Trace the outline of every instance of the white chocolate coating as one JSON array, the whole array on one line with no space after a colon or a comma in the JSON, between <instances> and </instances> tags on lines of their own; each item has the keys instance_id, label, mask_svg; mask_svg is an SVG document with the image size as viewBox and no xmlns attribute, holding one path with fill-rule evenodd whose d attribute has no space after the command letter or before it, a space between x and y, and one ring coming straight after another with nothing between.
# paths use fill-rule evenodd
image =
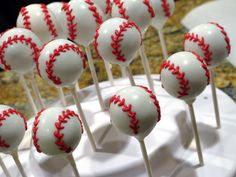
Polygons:
<instances>
[{"instance_id":1,"label":"white chocolate coating","mask_svg":"<svg viewBox=\"0 0 236 177\"><path fill-rule=\"evenodd\" d=\"M25 133L25 131L27 128L26 120L21 113L15 110L15 109L8 106L2 105L0 105L0 152L4 152L6 153L11 151L17 149L23 138Z\"/></svg>"},{"instance_id":2,"label":"white chocolate coating","mask_svg":"<svg viewBox=\"0 0 236 177\"><path fill-rule=\"evenodd\" d=\"M13 28L3 33L0 39L0 45L2 50L0 52L0 67L5 70L10 70L23 74L31 70L35 67L35 61L37 57L39 51L41 47L41 43L39 39L34 33L29 30L22 28Z\"/></svg>"},{"instance_id":3,"label":"white chocolate coating","mask_svg":"<svg viewBox=\"0 0 236 177\"><path fill-rule=\"evenodd\" d=\"M37 63L37 68L43 79L47 81L49 84L62 87L63 86L71 86L75 84L75 83L79 78L85 67L85 60L83 55L81 51L77 45L70 41L65 39L57 39L53 41L52 41L45 45L41 52L40 53Z\"/></svg>"},{"instance_id":4,"label":"white chocolate coating","mask_svg":"<svg viewBox=\"0 0 236 177\"><path fill-rule=\"evenodd\" d=\"M172 16L175 8L175 4L174 0L150 0L152 4L155 14L155 16L152 20L152 26L153 26L157 29L162 29L169 17Z\"/></svg>"},{"instance_id":5,"label":"white chocolate coating","mask_svg":"<svg viewBox=\"0 0 236 177\"><path fill-rule=\"evenodd\" d=\"M118 1L114 1L112 8L112 17L119 17L127 19L136 23L136 24L140 29L143 35L151 23L152 18L156 15L155 14L151 4L150 0L116 0ZM144 3L145 1L146 3L146 4Z\"/></svg>"},{"instance_id":6,"label":"white chocolate coating","mask_svg":"<svg viewBox=\"0 0 236 177\"><path fill-rule=\"evenodd\" d=\"M110 113L112 124L116 127L122 132L131 136L133 136L139 140L143 140L152 130L160 119L160 108L155 96L149 90L147 93L146 89L139 86L132 86L119 90L111 99L110 109ZM130 109L126 108L130 107Z\"/></svg>"},{"instance_id":7,"label":"white chocolate coating","mask_svg":"<svg viewBox=\"0 0 236 177\"><path fill-rule=\"evenodd\" d=\"M202 61L198 60L197 56L190 52L179 52L172 55L166 60L163 62L161 70L161 81L164 88L169 94L177 98L188 101L194 100L205 88L207 85L209 81L209 71L206 64Z\"/></svg>"},{"instance_id":8,"label":"white chocolate coating","mask_svg":"<svg viewBox=\"0 0 236 177\"><path fill-rule=\"evenodd\" d=\"M103 23L98 29L96 32L95 37L95 47L100 56L105 60L112 63L119 64L127 67L132 60L136 52L139 48L141 44L142 41L140 32L137 27L133 22L130 22L125 19L119 18L111 18Z\"/></svg>"},{"instance_id":9,"label":"white chocolate coating","mask_svg":"<svg viewBox=\"0 0 236 177\"><path fill-rule=\"evenodd\" d=\"M214 67L218 65L229 55L230 51L230 42L228 37L226 33L223 28L219 27L215 24L212 24L208 23L206 24L202 24L197 26L192 29L186 34L185 39L184 45L185 51L192 51L196 53L202 57L208 65L210 67Z\"/></svg>"},{"instance_id":10,"label":"white chocolate coating","mask_svg":"<svg viewBox=\"0 0 236 177\"><path fill-rule=\"evenodd\" d=\"M32 4L22 8L18 16L17 21L17 27L20 27L29 29L33 31L40 39L43 44L47 43L47 42L57 38L65 38L65 36L61 27L58 23L52 12L48 9L46 5L42 4Z\"/></svg>"},{"instance_id":11,"label":"white chocolate coating","mask_svg":"<svg viewBox=\"0 0 236 177\"><path fill-rule=\"evenodd\" d=\"M76 148L80 141L83 130L81 122L77 114L70 110L60 107L52 107L45 110L39 112L35 119L33 129L33 142L38 152L42 152L48 155L64 155L72 152Z\"/></svg>"}]
</instances>

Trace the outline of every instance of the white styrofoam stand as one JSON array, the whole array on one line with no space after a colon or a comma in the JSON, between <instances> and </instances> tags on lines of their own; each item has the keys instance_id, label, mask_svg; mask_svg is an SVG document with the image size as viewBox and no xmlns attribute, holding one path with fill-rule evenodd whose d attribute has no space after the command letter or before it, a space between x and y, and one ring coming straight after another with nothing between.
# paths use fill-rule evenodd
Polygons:
<instances>
[{"instance_id":1,"label":"white styrofoam stand","mask_svg":"<svg viewBox=\"0 0 236 177\"><path fill-rule=\"evenodd\" d=\"M228 96L218 89L217 91L222 122L222 127L219 131L216 127L210 89L209 87L199 96L194 104L203 150L205 162L205 166L199 168L196 150L191 129L190 120L184 103L169 96L162 88L157 75L153 75L156 93L162 110L162 119L151 133L145 140L153 171L155 177L165 177L169 176L180 177L207 177L211 176L218 177L232 177L236 176L236 124L235 120L236 112L236 105ZM100 148L99 152L92 152L90 145L85 134L83 135L79 145L73 154L81 177L146 177L145 169L137 140L122 134L110 125L109 112L100 112L94 86L91 86L84 89L81 89L79 95L82 101L82 106L97 142ZM51 157L37 153L34 148L30 150L20 150L19 157L27 173L28 177L74 177L73 172L66 159L59 157ZM102 94L106 101L106 105L108 105L109 99L116 91L129 85L128 79L119 79L115 81L115 86L111 87L108 81L100 83L102 90ZM21 177L12 159L9 155L2 155L3 159L10 172L13 177ZM148 85L144 76L134 76L137 85ZM31 135L27 133L21 147L27 146ZM29 120L29 132L31 128L32 120ZM76 111L74 105L68 107ZM3 176L2 172L0 168L0 175Z\"/></svg>"}]
</instances>

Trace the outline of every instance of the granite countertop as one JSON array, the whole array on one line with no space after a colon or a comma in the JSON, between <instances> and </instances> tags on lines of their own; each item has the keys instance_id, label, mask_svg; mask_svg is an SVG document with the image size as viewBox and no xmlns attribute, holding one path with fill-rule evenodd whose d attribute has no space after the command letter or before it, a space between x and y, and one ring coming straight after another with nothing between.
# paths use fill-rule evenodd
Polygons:
<instances>
[{"instance_id":1,"label":"granite countertop","mask_svg":"<svg viewBox=\"0 0 236 177\"><path fill-rule=\"evenodd\" d=\"M168 21L163 31L165 37L169 55L179 51L183 50L183 40L184 34L188 31L181 25L180 21L190 10L202 3L206 2L206 0L176 0L176 8L174 14ZM0 72L0 104L4 104L15 107L19 110L22 111L25 116L30 117L32 114L31 109L27 102L27 99L24 93L24 91L19 81L18 75L11 72ZM236 69L229 63L224 63L215 69L216 76L215 80L216 82L216 86L224 91L236 101ZM150 27L147 32L145 36L144 42L146 53L148 57L150 64L152 73L159 74L160 66L162 62L162 55L158 36L157 32L154 28ZM42 96L47 102L51 102L55 101L58 97L57 91L46 83L36 74L36 80L40 90ZM98 76L99 81L107 80L107 76L105 72L105 68L103 62L96 54L92 46L91 47L96 69ZM88 67L84 73L83 73L79 82L80 89L89 85L93 84L92 78ZM132 73L135 75L144 73L139 56L138 55L131 65ZM121 75L120 71L119 66L113 64L112 70L114 78L119 78ZM65 93L68 94L68 90L65 89Z\"/></svg>"}]
</instances>

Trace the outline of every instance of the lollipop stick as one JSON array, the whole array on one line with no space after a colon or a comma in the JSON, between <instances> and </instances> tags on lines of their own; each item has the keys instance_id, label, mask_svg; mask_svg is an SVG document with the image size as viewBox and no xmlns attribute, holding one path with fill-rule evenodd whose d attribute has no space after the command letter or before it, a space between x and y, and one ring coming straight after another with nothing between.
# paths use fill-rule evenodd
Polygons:
<instances>
[{"instance_id":1,"label":"lollipop stick","mask_svg":"<svg viewBox=\"0 0 236 177\"><path fill-rule=\"evenodd\" d=\"M111 86L114 86L114 82L113 77L111 70L111 64L105 61L104 62L106 71L108 76L108 80L110 81Z\"/></svg>"},{"instance_id":2,"label":"lollipop stick","mask_svg":"<svg viewBox=\"0 0 236 177\"><path fill-rule=\"evenodd\" d=\"M162 52L164 59L167 59L168 57L167 49L165 41L164 36L162 32L162 29L160 29L159 28L158 33L160 40Z\"/></svg>"},{"instance_id":3,"label":"lollipop stick","mask_svg":"<svg viewBox=\"0 0 236 177\"><path fill-rule=\"evenodd\" d=\"M78 82L76 82L76 90L79 91L80 89Z\"/></svg>"},{"instance_id":4,"label":"lollipop stick","mask_svg":"<svg viewBox=\"0 0 236 177\"><path fill-rule=\"evenodd\" d=\"M57 89L61 103L63 106L67 106L67 104L64 93L63 94L63 89L61 88L57 88Z\"/></svg>"},{"instance_id":5,"label":"lollipop stick","mask_svg":"<svg viewBox=\"0 0 236 177\"><path fill-rule=\"evenodd\" d=\"M11 154L16 164L16 165L18 168L20 172L22 177L27 177L27 176L23 168L21 163L20 163L17 150L16 151L12 151Z\"/></svg>"},{"instance_id":6,"label":"lollipop stick","mask_svg":"<svg viewBox=\"0 0 236 177\"><path fill-rule=\"evenodd\" d=\"M153 81L151 77L151 73L147 57L145 53L143 45L142 44L139 50L141 58L141 59L144 69L147 79L149 86L149 87L153 93L155 93L154 88Z\"/></svg>"},{"instance_id":7,"label":"lollipop stick","mask_svg":"<svg viewBox=\"0 0 236 177\"><path fill-rule=\"evenodd\" d=\"M139 141L140 147L142 152L143 158L145 165L146 170L148 175L148 177L152 177L152 175L153 177L152 172L149 159L148 158L148 157L145 144L143 140L141 141Z\"/></svg>"},{"instance_id":8,"label":"lollipop stick","mask_svg":"<svg viewBox=\"0 0 236 177\"><path fill-rule=\"evenodd\" d=\"M204 164L204 163L201 147L200 140L198 131L196 121L193 107L192 103L187 103L188 105L191 118L192 125L194 134L195 142L196 142L197 150L199 161L200 166L203 166Z\"/></svg>"},{"instance_id":9,"label":"lollipop stick","mask_svg":"<svg viewBox=\"0 0 236 177\"><path fill-rule=\"evenodd\" d=\"M74 158L72 154L69 154L67 157L67 159L69 162L71 166L74 173L75 177L80 177L78 170L76 166L76 164Z\"/></svg>"},{"instance_id":10,"label":"lollipop stick","mask_svg":"<svg viewBox=\"0 0 236 177\"><path fill-rule=\"evenodd\" d=\"M0 165L6 177L11 177L9 172L6 167L1 157L0 158Z\"/></svg>"},{"instance_id":11,"label":"lollipop stick","mask_svg":"<svg viewBox=\"0 0 236 177\"><path fill-rule=\"evenodd\" d=\"M122 78L126 78L127 76L125 67L124 67L120 65L121 72Z\"/></svg>"},{"instance_id":12,"label":"lollipop stick","mask_svg":"<svg viewBox=\"0 0 236 177\"><path fill-rule=\"evenodd\" d=\"M72 95L76 105L78 111L81 119L83 123L84 128L88 137L90 143L92 147L93 151L96 151L97 150L93 135L92 134L88 125L87 121L86 121L84 113L80 104L79 99L77 94L76 89L75 87L72 87L71 90Z\"/></svg>"},{"instance_id":13,"label":"lollipop stick","mask_svg":"<svg viewBox=\"0 0 236 177\"><path fill-rule=\"evenodd\" d=\"M214 107L215 115L217 126L219 128L221 127L221 123L220 116L219 112L218 103L216 92L216 89L214 79L214 71L212 70L211 69L210 74L211 78L210 76L210 82L212 93Z\"/></svg>"},{"instance_id":14,"label":"lollipop stick","mask_svg":"<svg viewBox=\"0 0 236 177\"><path fill-rule=\"evenodd\" d=\"M24 89L29 103L34 113L34 115L36 115L38 111L36 106L33 100L32 96L28 87L26 83L25 79L23 75L20 75L20 79L22 83L22 85Z\"/></svg>"},{"instance_id":15,"label":"lollipop stick","mask_svg":"<svg viewBox=\"0 0 236 177\"><path fill-rule=\"evenodd\" d=\"M129 67L127 67L129 66L125 67L126 72L129 78L129 79L131 86L135 86L135 82L131 71Z\"/></svg>"},{"instance_id":16,"label":"lollipop stick","mask_svg":"<svg viewBox=\"0 0 236 177\"><path fill-rule=\"evenodd\" d=\"M105 106L102 98L101 92L99 87L98 80L95 69L94 64L92 58L91 52L89 48L89 46L87 46L86 48L85 46L85 51L87 56L89 65L91 72L95 87L98 98L99 103L102 110L103 111L105 110Z\"/></svg>"}]
</instances>

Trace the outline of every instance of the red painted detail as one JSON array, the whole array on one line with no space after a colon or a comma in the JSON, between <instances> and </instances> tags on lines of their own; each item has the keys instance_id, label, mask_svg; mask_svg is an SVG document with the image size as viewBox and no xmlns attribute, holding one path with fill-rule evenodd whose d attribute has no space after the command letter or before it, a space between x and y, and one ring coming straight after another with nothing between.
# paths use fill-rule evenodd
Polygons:
<instances>
[{"instance_id":1,"label":"red painted detail","mask_svg":"<svg viewBox=\"0 0 236 177\"><path fill-rule=\"evenodd\" d=\"M142 88L149 94L151 99L152 99L154 104L156 107L156 109L158 113L157 122L159 122L161 118L161 111L159 103L156 97L151 90L150 90L146 87L141 85L137 85L137 86Z\"/></svg>"},{"instance_id":2,"label":"red painted detail","mask_svg":"<svg viewBox=\"0 0 236 177\"><path fill-rule=\"evenodd\" d=\"M53 22L51 18L51 14L50 16L49 11L46 5L44 4L40 4L41 9L44 15L44 19L48 27L49 31L50 31L52 36L53 36L55 39L58 35L56 31L55 24L54 26Z\"/></svg>"},{"instance_id":3,"label":"red painted detail","mask_svg":"<svg viewBox=\"0 0 236 177\"><path fill-rule=\"evenodd\" d=\"M32 129L32 133L33 133L32 137L33 143L36 148L36 150L40 153L42 152L38 143L39 138L37 136L38 126L40 117L43 111L47 110L46 109L42 109L42 110L38 112L35 118Z\"/></svg>"},{"instance_id":4,"label":"red painted detail","mask_svg":"<svg viewBox=\"0 0 236 177\"><path fill-rule=\"evenodd\" d=\"M99 53L98 46L98 40L97 42L99 35L99 30L101 25L99 25L95 32L94 38L94 42L93 42L95 50L98 56L101 57Z\"/></svg>"},{"instance_id":5,"label":"red painted detail","mask_svg":"<svg viewBox=\"0 0 236 177\"><path fill-rule=\"evenodd\" d=\"M101 25L103 22L102 17L98 12L96 7L92 1L90 0L85 0L85 1L89 6L89 10L93 13L93 17L94 17L97 24L97 25Z\"/></svg>"},{"instance_id":6,"label":"red painted detail","mask_svg":"<svg viewBox=\"0 0 236 177\"><path fill-rule=\"evenodd\" d=\"M162 4L161 5L165 14L166 17L170 17L171 16L170 5L169 6L168 0L161 0Z\"/></svg>"},{"instance_id":7,"label":"red painted detail","mask_svg":"<svg viewBox=\"0 0 236 177\"><path fill-rule=\"evenodd\" d=\"M120 0L114 0L114 4L118 7L119 11L119 14L123 17L121 18L129 19L129 17L126 13L126 8L124 6L124 2L123 2Z\"/></svg>"},{"instance_id":8,"label":"red painted detail","mask_svg":"<svg viewBox=\"0 0 236 177\"><path fill-rule=\"evenodd\" d=\"M69 153L73 151L73 149L68 145L67 145L63 139L64 135L61 131L65 128L63 125L63 124L67 123L67 122L70 118L74 117L78 118L79 122L80 120L81 130L82 132L80 133L83 133L83 130L82 123L78 115L73 111L69 110L65 110L65 112L64 110L60 116L59 114L58 121L55 123L56 131L54 131L54 135L56 139L55 143L59 148L61 150L67 153Z\"/></svg>"},{"instance_id":9,"label":"red painted detail","mask_svg":"<svg viewBox=\"0 0 236 177\"><path fill-rule=\"evenodd\" d=\"M210 24L212 24L219 28L224 37L224 39L226 43L227 47L226 45L226 48L228 52L229 55L231 51L231 47L230 40L224 28L219 24L215 22L210 22Z\"/></svg>"},{"instance_id":10,"label":"red painted detail","mask_svg":"<svg viewBox=\"0 0 236 177\"><path fill-rule=\"evenodd\" d=\"M176 97L181 98L185 96L189 95L188 91L190 90L189 83L190 82L186 79L185 78L185 73L180 71L180 67L178 66L176 66L168 60L165 60L162 65L161 68L161 72L164 69L168 69L174 76L175 74L176 79L179 80L180 87L180 91L178 91L178 96Z\"/></svg>"},{"instance_id":11,"label":"red painted detail","mask_svg":"<svg viewBox=\"0 0 236 177\"><path fill-rule=\"evenodd\" d=\"M129 126L131 130L132 128L132 132L136 135L138 134L139 126L139 121L136 116L136 112L132 111L132 105L130 104L126 104L125 102L125 98L121 99L120 96L114 95L110 100L110 104L113 104L118 106L121 107L123 112L125 112L130 119L130 124Z\"/></svg>"},{"instance_id":12,"label":"red painted detail","mask_svg":"<svg viewBox=\"0 0 236 177\"><path fill-rule=\"evenodd\" d=\"M112 9L111 5L111 1L110 0L106 0L106 7L105 12L106 14L110 14Z\"/></svg>"},{"instance_id":13,"label":"red painted detail","mask_svg":"<svg viewBox=\"0 0 236 177\"><path fill-rule=\"evenodd\" d=\"M5 140L1 138L1 135L0 137L0 147L3 148L9 148L10 146L11 145L7 144Z\"/></svg>"},{"instance_id":14,"label":"red painted detail","mask_svg":"<svg viewBox=\"0 0 236 177\"><path fill-rule=\"evenodd\" d=\"M184 44L187 41L193 42L197 44L200 47L204 54L204 58L203 58L207 65L211 65L210 64L212 60L212 53L209 48L209 44L206 43L204 37L199 37L199 35L197 34L191 33L187 33L184 38Z\"/></svg>"},{"instance_id":15,"label":"red painted detail","mask_svg":"<svg viewBox=\"0 0 236 177\"><path fill-rule=\"evenodd\" d=\"M21 16L22 14L24 28L31 30L31 26L30 17L29 13L26 7L22 7L20 11Z\"/></svg>"},{"instance_id":16,"label":"red painted detail","mask_svg":"<svg viewBox=\"0 0 236 177\"><path fill-rule=\"evenodd\" d=\"M55 61L56 63L56 58L60 56L61 53L66 53L66 52L71 50L77 53L81 58L83 62L83 66L85 69L86 65L86 61L83 54L77 45L73 44L69 44L65 43L67 44L60 45L55 49L54 50L49 56L49 58L46 62L46 72L48 77L54 84L59 85L62 83L60 78L54 74L53 68L54 66Z\"/></svg>"},{"instance_id":17,"label":"red painted detail","mask_svg":"<svg viewBox=\"0 0 236 177\"><path fill-rule=\"evenodd\" d=\"M65 11L67 20L67 29L69 34L69 38L72 40L76 40L75 39L77 36L76 31L76 27L77 23L75 21L75 17L72 13L73 10L70 8L70 4L68 3L63 3L62 10L63 11Z\"/></svg>"},{"instance_id":18,"label":"red painted detail","mask_svg":"<svg viewBox=\"0 0 236 177\"><path fill-rule=\"evenodd\" d=\"M155 17L154 9L153 8L150 3L150 0L143 0L143 3L147 6L148 10L149 13L152 18Z\"/></svg>"}]
</instances>

